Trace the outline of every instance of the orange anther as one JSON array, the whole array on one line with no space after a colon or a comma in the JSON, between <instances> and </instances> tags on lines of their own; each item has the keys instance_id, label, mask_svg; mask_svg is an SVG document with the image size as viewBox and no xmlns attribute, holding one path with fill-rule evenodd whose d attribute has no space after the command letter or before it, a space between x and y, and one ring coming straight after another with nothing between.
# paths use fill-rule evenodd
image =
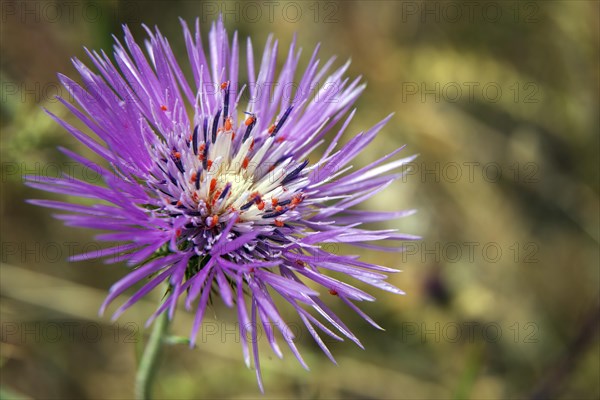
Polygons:
<instances>
[{"instance_id":1,"label":"orange anther","mask_svg":"<svg viewBox=\"0 0 600 400\"><path fill-rule=\"evenodd\" d=\"M273 198L271 199L272 205L273 207L277 206L278 202L278 199L277 198Z\"/></svg>"},{"instance_id":2,"label":"orange anther","mask_svg":"<svg viewBox=\"0 0 600 400\"><path fill-rule=\"evenodd\" d=\"M291 204L295 206L295 205L299 204L302 200L302 196L300 195L294 195L292 199Z\"/></svg>"},{"instance_id":3,"label":"orange anther","mask_svg":"<svg viewBox=\"0 0 600 400\"><path fill-rule=\"evenodd\" d=\"M229 117L225 119L224 127L225 131L228 131L232 129L232 119L233 118Z\"/></svg>"},{"instance_id":4,"label":"orange anther","mask_svg":"<svg viewBox=\"0 0 600 400\"><path fill-rule=\"evenodd\" d=\"M222 192L221 190L217 190L214 194L212 202L212 205L214 205L218 199L220 195Z\"/></svg>"},{"instance_id":5,"label":"orange anther","mask_svg":"<svg viewBox=\"0 0 600 400\"><path fill-rule=\"evenodd\" d=\"M269 127L268 132L269 134L273 134L273 133L275 130L275 125L273 124Z\"/></svg>"},{"instance_id":6,"label":"orange anther","mask_svg":"<svg viewBox=\"0 0 600 400\"><path fill-rule=\"evenodd\" d=\"M264 209L265 205L265 203L261 200L257 202L257 208L262 211Z\"/></svg>"},{"instance_id":7,"label":"orange anther","mask_svg":"<svg viewBox=\"0 0 600 400\"><path fill-rule=\"evenodd\" d=\"M226 90L227 89L229 85L229 81L228 81L221 83L221 85L220 86L222 90Z\"/></svg>"},{"instance_id":8,"label":"orange anther","mask_svg":"<svg viewBox=\"0 0 600 400\"><path fill-rule=\"evenodd\" d=\"M216 215L212 215L214 216L210 217L210 225L209 227L211 228L217 225L219 216Z\"/></svg>"},{"instance_id":9,"label":"orange anther","mask_svg":"<svg viewBox=\"0 0 600 400\"><path fill-rule=\"evenodd\" d=\"M336 296L338 295L338 292L334 289L330 289L329 292L331 295Z\"/></svg>"},{"instance_id":10,"label":"orange anther","mask_svg":"<svg viewBox=\"0 0 600 400\"><path fill-rule=\"evenodd\" d=\"M215 189L217 182L216 178L212 178L210 184L210 190L211 192Z\"/></svg>"},{"instance_id":11,"label":"orange anther","mask_svg":"<svg viewBox=\"0 0 600 400\"><path fill-rule=\"evenodd\" d=\"M245 121L245 125L248 126L252 124L256 119L254 116L249 116Z\"/></svg>"},{"instance_id":12,"label":"orange anther","mask_svg":"<svg viewBox=\"0 0 600 400\"><path fill-rule=\"evenodd\" d=\"M167 111L168 109L165 105L161 105L160 108L162 111Z\"/></svg>"},{"instance_id":13,"label":"orange anther","mask_svg":"<svg viewBox=\"0 0 600 400\"><path fill-rule=\"evenodd\" d=\"M275 219L275 225L279 227L283 227L284 226L284 222L278 219Z\"/></svg>"},{"instance_id":14,"label":"orange anther","mask_svg":"<svg viewBox=\"0 0 600 400\"><path fill-rule=\"evenodd\" d=\"M249 158L247 157L245 157L243 161L242 166L243 169L247 169L249 162Z\"/></svg>"}]
</instances>

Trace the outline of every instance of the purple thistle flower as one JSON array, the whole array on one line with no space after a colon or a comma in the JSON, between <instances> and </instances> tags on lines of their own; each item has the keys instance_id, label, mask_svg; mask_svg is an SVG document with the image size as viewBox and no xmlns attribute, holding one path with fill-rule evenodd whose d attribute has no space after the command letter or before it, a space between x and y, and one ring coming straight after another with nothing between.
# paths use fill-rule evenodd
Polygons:
<instances>
[{"instance_id":1,"label":"purple thistle flower","mask_svg":"<svg viewBox=\"0 0 600 400\"><path fill-rule=\"evenodd\" d=\"M362 223L394 219L407 215L412 211L386 212L357 211L351 208L381 191L401 176L400 168L415 157L394 159L400 149L352 173L349 163L369 144L391 116L337 148L338 141L355 115L350 109L364 88L359 79L344 78L349 62L329 74L334 58L320 67L316 49L295 88L294 97L287 94L294 80L300 55L293 40L284 66L276 76L277 42L269 37L256 75L252 43L247 41L247 86L238 85L239 55L237 32L230 43L221 19L211 27L207 57L202 44L198 20L194 37L182 21L193 81L186 80L165 37L147 29L146 55L134 40L128 28L124 26L125 46L116 40L113 63L106 54L87 51L99 75L75 58L74 64L83 82L82 87L62 74L60 80L79 107L58 99L104 143L96 140L49 112L58 123L110 164L109 170L64 148L60 150L83 165L100 173L103 186L72 178L29 177L28 185L47 191L102 200L94 205L78 205L59 201L31 200L35 204L71 212L57 217L69 225L109 231L96 237L100 240L121 242L119 246L76 256L72 260L115 256L105 261L126 260L132 271L113 285L100 311L126 290L141 282L141 288L115 312L115 318L162 282L170 284L164 301L148 322L166 311L171 319L181 296L187 309L196 313L191 333L192 346L211 296L218 294L226 305L237 309L241 337L243 353L248 367L252 353L259 385L262 389L256 334L261 325L274 352L281 357L272 326L277 328L300 363L307 368L295 345L293 336L277 310L273 296L278 295L291 305L324 353L335 362L316 328L334 339L348 338L362 347L357 337L323 301L315 287L340 299L376 328L382 329L353 303L375 299L358 288L327 275L332 271L400 295L404 292L386 282L386 274L397 270L360 261L357 256L335 254L325 250L322 243L345 243L361 247L392 251L401 249L368 243L383 240L409 240L417 238L390 230L368 230L360 227ZM341 127L318 161L308 159L329 131L341 121ZM238 109L243 93L249 93L246 109Z\"/></svg>"}]
</instances>

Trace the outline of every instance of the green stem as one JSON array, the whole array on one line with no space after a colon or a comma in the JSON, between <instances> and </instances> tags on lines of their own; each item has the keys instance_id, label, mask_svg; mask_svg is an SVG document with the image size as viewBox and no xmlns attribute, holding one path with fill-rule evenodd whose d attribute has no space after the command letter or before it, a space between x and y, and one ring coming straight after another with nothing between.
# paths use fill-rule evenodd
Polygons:
<instances>
[{"instance_id":1,"label":"green stem","mask_svg":"<svg viewBox=\"0 0 600 400\"><path fill-rule=\"evenodd\" d=\"M151 334L141 358L136 376L135 387L135 398L138 400L146 400L150 399L151 388L154 381L154 376L158 368L161 349L169 324L168 312L165 311L155 320Z\"/></svg>"}]
</instances>

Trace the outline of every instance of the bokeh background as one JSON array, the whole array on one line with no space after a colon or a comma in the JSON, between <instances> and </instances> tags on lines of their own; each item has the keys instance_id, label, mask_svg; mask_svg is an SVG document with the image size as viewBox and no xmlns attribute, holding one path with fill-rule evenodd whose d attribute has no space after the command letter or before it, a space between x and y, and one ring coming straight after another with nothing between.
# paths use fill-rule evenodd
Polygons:
<instances>
[{"instance_id":1,"label":"bokeh background","mask_svg":"<svg viewBox=\"0 0 600 400\"><path fill-rule=\"evenodd\" d=\"M305 65L315 43L322 43L321 59L338 54L337 66L351 58L350 76L362 74L368 83L350 130L356 134L392 112L397 113L375 141L353 165L361 166L405 143L405 154L420 154L405 177L363 207L388 210L416 208L418 213L406 219L377 225L423 236L420 242L406 243L405 253L359 252L365 259L404 270L390 281L408 292L404 297L378 292L378 300L363 307L386 331L378 331L331 299L326 299L363 341L364 351L349 343L329 343L340 366L331 364L304 330L296 339L312 371L303 371L288 350L280 361L265 346L262 358L266 395L259 394L253 371L244 368L232 312L219 304L212 306L196 350L180 344L167 346L155 389L157 398L365 398L478 399L533 398L596 399L600 397L599 292L599 136L598 95L599 3L594 1L493 1L489 2L401 1L295 2L105 1L1 1L1 143L2 170L0 398L132 398L138 347L149 332L142 327L158 296L136 305L116 322L96 313L110 285L126 272L124 266L91 262L67 263L68 255L95 248L94 232L66 228L52 218L51 211L24 203L27 198L59 198L24 187L23 176L30 173L54 176L77 169L55 149L60 145L89 155L89 151L44 114L43 107L71 120L53 96L62 93L55 74L77 77L69 58L85 58L83 48L112 50L112 33L121 36L120 24L129 23L139 41L146 37L140 23L160 26L183 65L186 58L178 16L190 21L199 16L204 35L220 10L229 29L253 38L256 57L272 31L285 49L297 31ZM181 309L172 328L174 334L185 335L191 327L191 315ZM291 312L285 315L292 326L301 323Z\"/></svg>"}]
</instances>

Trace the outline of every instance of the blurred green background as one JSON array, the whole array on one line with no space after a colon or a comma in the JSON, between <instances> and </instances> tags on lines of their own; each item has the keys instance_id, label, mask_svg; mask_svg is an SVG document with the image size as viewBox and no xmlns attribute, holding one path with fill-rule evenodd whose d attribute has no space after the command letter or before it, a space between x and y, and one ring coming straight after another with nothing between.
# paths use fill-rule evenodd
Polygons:
<instances>
[{"instance_id":1,"label":"blurred green background","mask_svg":"<svg viewBox=\"0 0 600 400\"><path fill-rule=\"evenodd\" d=\"M116 322L96 313L110 285L126 273L125 267L94 262L67 263L67 255L96 248L93 232L66 228L51 217L51 211L24 203L27 198L60 198L24 187L23 174L34 173L51 176L77 169L55 149L60 145L90 155L84 147L43 113L44 107L73 121L52 96L65 92L58 86L56 73L77 77L69 57L85 58L83 47L111 51L113 33L121 38L121 23L128 23L140 41L146 37L140 24L157 25L168 38L181 64L187 62L178 16L191 22L198 15L206 39L209 23L222 10L230 33L237 29L241 37L252 36L257 58L269 32L273 32L285 49L297 31L305 65L316 42L322 43L321 60L337 53L337 65L352 57L351 76L362 74L368 84L350 131L357 134L393 111L397 115L353 165L359 167L405 143L405 154L421 154L405 177L362 207L389 210L416 208L420 211L407 219L377 225L423 236L402 254L361 251L364 259L404 270L389 279L408 293L403 297L373 291L378 300L363 307L386 331L378 331L330 298L326 299L364 343L365 352L350 343L329 343L340 366L332 365L303 330L298 335L299 346L312 371L303 371L288 350L280 361L265 346L261 356L267 395L259 394L253 372L244 367L238 338L234 332L235 314L218 303L207 314L207 325L194 351L181 344L167 347L155 390L158 398L408 398L413 399L600 398L599 291L599 138L598 95L599 3L594 1L500 2L389 1L295 2L104 1L100 2L2 1L1 10L1 146L2 168L1 221L1 344L0 371L2 398L131 398L137 353L145 319L154 308L156 297L138 304ZM192 316L181 309L172 330L184 336L190 329ZM290 311L284 313L291 326L300 326L300 320Z\"/></svg>"}]
</instances>

